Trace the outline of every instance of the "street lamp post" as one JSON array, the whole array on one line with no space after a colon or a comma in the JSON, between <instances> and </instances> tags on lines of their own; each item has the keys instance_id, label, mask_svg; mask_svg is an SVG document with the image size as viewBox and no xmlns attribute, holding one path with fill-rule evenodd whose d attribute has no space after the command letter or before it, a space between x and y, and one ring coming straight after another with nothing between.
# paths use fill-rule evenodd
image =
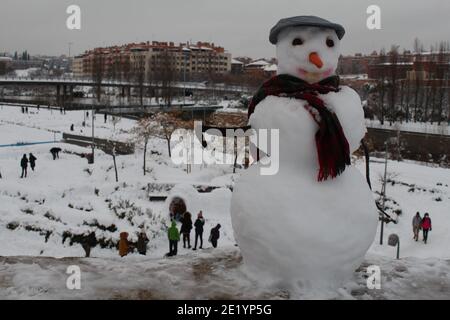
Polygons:
<instances>
[{"instance_id":1,"label":"street lamp post","mask_svg":"<svg viewBox=\"0 0 450 320\"><path fill-rule=\"evenodd\" d=\"M189 49L187 48L183 48L184 61L184 65L183 84L183 105L186 105L186 73L187 61L189 53Z\"/></svg>"},{"instance_id":2,"label":"street lamp post","mask_svg":"<svg viewBox=\"0 0 450 320\"><path fill-rule=\"evenodd\" d=\"M92 165L94 162L94 156L95 144L94 127L94 108L92 104L91 114L92 122Z\"/></svg>"},{"instance_id":3,"label":"street lamp post","mask_svg":"<svg viewBox=\"0 0 450 320\"><path fill-rule=\"evenodd\" d=\"M385 145L385 162L384 175L382 188L383 204L382 203L383 210L385 210L386 196L387 175L387 171L388 153L388 145L386 140ZM384 222L384 214L381 219L380 238L380 245L383 245Z\"/></svg>"},{"instance_id":4,"label":"street lamp post","mask_svg":"<svg viewBox=\"0 0 450 320\"><path fill-rule=\"evenodd\" d=\"M69 56L68 56L70 60L71 54L71 47L73 44L73 42L69 42L68 44L69 52L68 51Z\"/></svg>"}]
</instances>

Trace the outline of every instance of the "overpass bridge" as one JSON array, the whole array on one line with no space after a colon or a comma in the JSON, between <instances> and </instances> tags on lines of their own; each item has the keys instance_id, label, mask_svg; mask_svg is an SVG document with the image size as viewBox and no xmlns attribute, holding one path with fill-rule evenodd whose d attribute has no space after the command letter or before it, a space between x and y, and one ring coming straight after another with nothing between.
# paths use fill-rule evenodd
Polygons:
<instances>
[{"instance_id":1,"label":"overpass bridge","mask_svg":"<svg viewBox=\"0 0 450 320\"><path fill-rule=\"evenodd\" d=\"M91 79L81 78L42 78L4 77L0 77L0 86L44 86L67 87L67 88L80 86L97 87L136 88L164 88L164 84L161 82L145 82L141 83L130 81L111 80L105 79L99 82ZM240 86L228 85L220 83L210 83L206 82L175 82L171 83L170 87L175 89L197 91L212 91L226 93L252 93L255 88L244 86Z\"/></svg>"},{"instance_id":2,"label":"overpass bridge","mask_svg":"<svg viewBox=\"0 0 450 320\"><path fill-rule=\"evenodd\" d=\"M40 87L52 87L56 89L54 96L48 96L44 97L37 94L33 96L0 96L0 102L18 106L27 105L53 106L57 108L62 108L66 110L126 108L145 107L154 107L142 101L149 99L144 97L144 93L146 89L157 90L166 89L169 87L161 82L147 82L141 83L126 81L111 80L107 79L97 82L91 79L81 78L36 78L0 77L0 89L7 87L11 87L18 86L22 88L27 87L33 88ZM169 84L174 96L186 96L186 91L219 94L248 94L252 92L254 88L239 86L235 86L223 84L214 84L206 82L174 82ZM101 96L96 99L86 99L78 97L75 91L76 87L96 87L115 88L121 90L120 99L113 99L107 98L108 102L102 101ZM131 89L138 90L140 103L137 104L130 101L132 97ZM179 102L178 105L193 105L184 103Z\"/></svg>"}]
</instances>

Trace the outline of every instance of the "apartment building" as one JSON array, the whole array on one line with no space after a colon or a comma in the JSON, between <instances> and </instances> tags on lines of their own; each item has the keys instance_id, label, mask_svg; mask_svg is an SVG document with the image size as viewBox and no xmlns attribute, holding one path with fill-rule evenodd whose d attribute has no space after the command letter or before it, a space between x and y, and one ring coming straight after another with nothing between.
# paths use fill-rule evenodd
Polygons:
<instances>
[{"instance_id":1,"label":"apartment building","mask_svg":"<svg viewBox=\"0 0 450 320\"><path fill-rule=\"evenodd\" d=\"M82 77L92 77L94 73L101 71L104 77L115 78L119 77L133 79L142 79L142 75L146 79L157 78L159 73L169 69L180 78L184 77L188 79L201 75L210 74L223 74L231 72L231 54L225 51L225 49L206 42L197 42L196 44L186 43L176 44L172 42L158 42L155 41L136 44L135 43L119 46L104 48L98 48L88 51L82 55L76 57L73 62L73 71L75 76Z\"/></svg>"}]
</instances>

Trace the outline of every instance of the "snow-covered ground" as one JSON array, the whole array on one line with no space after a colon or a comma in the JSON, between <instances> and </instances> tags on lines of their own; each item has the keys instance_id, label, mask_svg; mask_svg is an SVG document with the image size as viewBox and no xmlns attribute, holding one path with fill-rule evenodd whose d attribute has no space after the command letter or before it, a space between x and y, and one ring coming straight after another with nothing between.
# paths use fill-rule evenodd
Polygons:
<instances>
[{"instance_id":1,"label":"snow-covered ground","mask_svg":"<svg viewBox=\"0 0 450 320\"><path fill-rule=\"evenodd\" d=\"M54 144L64 149L59 160L53 161L49 152L52 144L0 148L0 244L0 290L0 298L268 298L273 299L318 297L307 292L294 295L261 287L244 271L231 226L229 208L231 196L230 186L239 178L240 170L233 175L231 165L193 166L191 174L186 173L185 166L176 166L169 160L165 141L154 139L150 143L147 161L148 174L144 177L142 171L142 151L138 149L135 155L118 156L119 183L115 182L112 158L97 150L95 165L88 165L87 161L76 154L87 152L84 148L66 144ZM384 245L380 246L378 233L362 267L355 275L354 280L341 290L325 297L346 299L411 298L450 298L450 170L425 166L413 163L388 161L389 182L387 189L389 211L401 210L397 224L384 225ZM68 112L65 116L56 111L30 109L30 114L23 115L18 107L0 107L0 145L22 142L35 142L54 138L52 130L66 133L73 122L78 132L84 119L83 112ZM178 258L162 258L168 250L166 231L169 201L172 196L180 196L186 199L188 209L195 216L202 209L206 218L205 250L194 252L180 247ZM118 241L120 231L130 232L130 240L134 241L143 225L150 239L147 257L133 254L121 259L113 244ZM411 221L416 211L429 213L434 225L427 244L413 241ZM92 250L90 259L85 259L83 249L76 241L70 246L70 238L93 230L103 242ZM83 291L68 291L65 286L67 265L78 264L83 272ZM365 285L365 267L372 264L379 265L382 271L382 290L368 290ZM35 172L29 171L28 179L20 179L20 157L31 152L38 158ZM374 196L378 197L384 165L382 159L372 159L371 174ZM213 250L207 240L209 229L218 223L222 225L219 249ZM112 124L97 116L96 131L102 138L112 134ZM387 245L387 237L392 233L398 234L401 242L400 260L395 260L396 249ZM127 132L134 124L133 120L122 119L116 127L121 139L129 139ZM149 201L149 194L163 194L169 196L166 201ZM200 185L216 186L212 192L201 193L195 188ZM364 173L364 161L356 160L358 168ZM170 191L166 184L176 185ZM351 237L352 226L348 230Z\"/></svg>"},{"instance_id":2,"label":"snow-covered ground","mask_svg":"<svg viewBox=\"0 0 450 320\"><path fill-rule=\"evenodd\" d=\"M432 123L412 122L396 122L391 124L387 121L383 124L378 120L374 120L366 119L366 126L370 128L375 128L393 130L398 130L402 131L415 132L429 134L450 135L450 124L444 121L439 125L436 123L430 124Z\"/></svg>"},{"instance_id":3,"label":"snow-covered ground","mask_svg":"<svg viewBox=\"0 0 450 320\"><path fill-rule=\"evenodd\" d=\"M57 132L59 137L64 133L68 133L88 136L92 136L92 124L91 111L73 111L63 114L58 110L41 108L38 110L35 108L29 108L29 114L23 114L20 107L0 106L0 125L10 125L36 129L43 132L52 132L44 137L49 137L53 140L53 132ZM39 134L36 130L34 134L21 134L21 131L15 130L3 130L2 135L0 138L0 145L25 141L30 142L39 141L44 133ZM101 138L110 138L112 134L111 116L108 117L107 123L104 123L104 116L98 113L95 117L95 123L94 132L96 137ZM130 138L127 133L134 125L134 121L123 118L116 124L116 130L114 134L115 139L126 141ZM74 125L74 131L69 131L72 124ZM83 128L83 122L85 122L85 126Z\"/></svg>"}]
</instances>

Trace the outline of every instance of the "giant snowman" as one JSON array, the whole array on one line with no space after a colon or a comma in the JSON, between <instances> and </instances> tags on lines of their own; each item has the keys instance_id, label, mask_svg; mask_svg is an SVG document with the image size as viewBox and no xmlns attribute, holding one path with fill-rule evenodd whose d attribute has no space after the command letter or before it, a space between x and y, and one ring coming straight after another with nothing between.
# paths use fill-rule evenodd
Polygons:
<instances>
[{"instance_id":1,"label":"giant snowman","mask_svg":"<svg viewBox=\"0 0 450 320\"><path fill-rule=\"evenodd\" d=\"M349 87L329 85L338 78L335 74L340 53L340 41L345 32L342 26L314 16L301 16L281 20L271 31L270 42L277 45L278 75L264 84L259 92L260 101L254 106L259 94L253 98L249 115L249 123L253 129L279 129L279 171L273 175L261 175L261 163L254 164L243 174L235 185L231 206L232 223L236 239L242 253L245 266L250 273L269 284L288 289L310 290L314 292L334 291L350 279L362 261L375 236L378 216L374 200L365 178L350 162L349 155L357 150L366 132L361 101L357 93ZM336 165L343 153L346 158Z\"/></svg>"}]
</instances>

